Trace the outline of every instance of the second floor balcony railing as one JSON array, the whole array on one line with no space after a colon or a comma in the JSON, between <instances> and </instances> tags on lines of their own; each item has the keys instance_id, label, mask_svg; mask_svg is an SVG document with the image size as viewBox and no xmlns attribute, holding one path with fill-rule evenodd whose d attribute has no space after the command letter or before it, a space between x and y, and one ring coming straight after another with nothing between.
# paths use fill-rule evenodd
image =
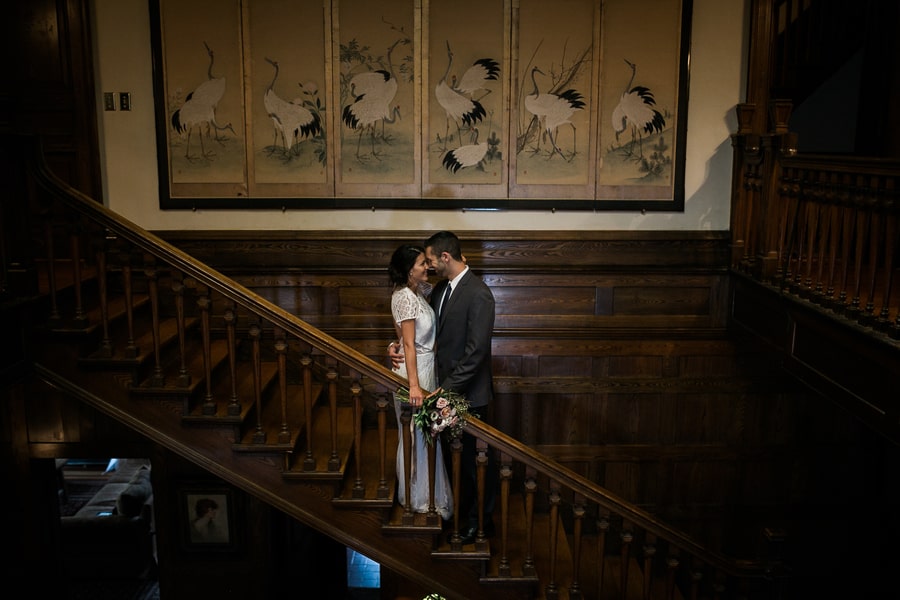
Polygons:
<instances>
[{"instance_id":1,"label":"second floor balcony railing","mask_svg":"<svg viewBox=\"0 0 900 600\"><path fill-rule=\"evenodd\" d=\"M786 129L760 135L741 130L735 137L735 176L732 222L733 245L732 268L764 283L776 286L784 293L816 304L894 343L900 339L900 292L897 288L897 268L900 161L894 160L796 154L794 137Z\"/></svg>"}]
</instances>

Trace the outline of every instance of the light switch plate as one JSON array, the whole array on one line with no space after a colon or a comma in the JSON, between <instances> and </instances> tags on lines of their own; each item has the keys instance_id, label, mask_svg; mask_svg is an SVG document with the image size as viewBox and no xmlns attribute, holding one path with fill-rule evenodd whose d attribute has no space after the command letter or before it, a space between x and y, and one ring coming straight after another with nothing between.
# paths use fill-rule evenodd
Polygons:
<instances>
[{"instance_id":1,"label":"light switch plate","mask_svg":"<svg viewBox=\"0 0 900 600\"><path fill-rule=\"evenodd\" d=\"M110 92L106 92L103 94L104 102L104 109L107 111L116 111L116 105L115 100L114 93Z\"/></svg>"},{"instance_id":2,"label":"light switch plate","mask_svg":"<svg viewBox=\"0 0 900 600\"><path fill-rule=\"evenodd\" d=\"M131 111L131 100L129 92L119 92L119 98L120 110L125 111Z\"/></svg>"}]
</instances>

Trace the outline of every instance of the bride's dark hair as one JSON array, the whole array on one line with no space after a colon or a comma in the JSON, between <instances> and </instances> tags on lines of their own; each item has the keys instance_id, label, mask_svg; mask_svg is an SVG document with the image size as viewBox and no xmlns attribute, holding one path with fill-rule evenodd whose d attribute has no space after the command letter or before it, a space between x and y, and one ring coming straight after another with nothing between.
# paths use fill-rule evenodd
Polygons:
<instances>
[{"instance_id":1,"label":"bride's dark hair","mask_svg":"<svg viewBox=\"0 0 900 600\"><path fill-rule=\"evenodd\" d=\"M388 267L388 272L389 278L394 287L402 287L407 285L409 280L409 273L419 256L425 252L424 248L410 244L403 244L397 248L393 254Z\"/></svg>"}]
</instances>

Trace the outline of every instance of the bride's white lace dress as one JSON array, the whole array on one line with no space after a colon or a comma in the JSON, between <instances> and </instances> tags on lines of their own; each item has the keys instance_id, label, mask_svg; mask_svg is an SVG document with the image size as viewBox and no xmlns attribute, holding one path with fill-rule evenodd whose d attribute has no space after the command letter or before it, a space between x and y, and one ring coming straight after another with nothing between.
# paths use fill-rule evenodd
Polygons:
<instances>
[{"instance_id":1,"label":"bride's white lace dress","mask_svg":"<svg viewBox=\"0 0 900 600\"><path fill-rule=\"evenodd\" d=\"M421 293L414 292L406 286L392 293L391 308L395 323L410 319L415 319L415 344L419 385L424 390L433 392L437 385L434 360L435 326L435 314L428 302ZM429 506L428 467L428 447L423 433L410 422L413 432L410 486L412 511L427 513ZM436 440L435 494L434 499L436 511L446 520L452 517L452 493L442 454L441 444ZM404 476L404 456L401 434L398 444L396 467L399 481L398 498L401 505L406 505L406 494ZM398 427L402 427L400 420L402 401L394 400ZM408 377L405 364L394 370L403 377Z\"/></svg>"}]
</instances>

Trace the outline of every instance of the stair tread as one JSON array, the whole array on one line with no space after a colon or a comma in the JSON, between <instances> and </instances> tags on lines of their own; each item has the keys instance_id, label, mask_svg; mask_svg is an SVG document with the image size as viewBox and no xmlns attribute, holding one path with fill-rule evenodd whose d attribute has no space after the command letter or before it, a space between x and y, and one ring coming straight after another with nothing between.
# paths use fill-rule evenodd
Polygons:
<instances>
[{"instance_id":1,"label":"stair tread","mask_svg":"<svg viewBox=\"0 0 900 600\"><path fill-rule=\"evenodd\" d=\"M305 427L305 413L300 399L303 393L303 385L292 384L286 386L287 399L284 404L284 417L282 413L282 401L278 392L268 394L261 399L262 412L257 419L256 401L252 398L255 392L251 391L250 409L237 442L234 446L234 450L242 452L281 450L279 451L290 451L295 447L300 433ZM281 439L281 433L287 434L287 439ZM291 428L283 429L289 423ZM258 440L259 436L263 436L262 441Z\"/></svg>"},{"instance_id":2,"label":"stair tread","mask_svg":"<svg viewBox=\"0 0 900 600\"><path fill-rule=\"evenodd\" d=\"M151 377L146 379L132 387L132 392L139 396L175 395L186 398L199 390L205 383L206 379L203 352L187 352L189 361L185 363L185 371L190 377L190 381L185 385L178 382L178 374L171 374L180 369L180 360L175 356L166 364L161 366L162 373L164 374L163 385L157 385ZM226 340L215 340L210 343L210 362L213 366L218 364L227 358L228 350Z\"/></svg>"},{"instance_id":3,"label":"stair tread","mask_svg":"<svg viewBox=\"0 0 900 600\"><path fill-rule=\"evenodd\" d=\"M237 366L236 380L237 384L234 389L238 410L233 415L230 409L232 390L231 375L216 377L212 397L215 404L215 414L204 414L204 402L198 403L183 415L183 420L189 423L238 424L242 423L247 419L250 412L255 409L255 385L252 377L249 373L251 366L245 362ZM261 362L260 367L261 393L265 396L270 386L277 382L278 366L272 362Z\"/></svg>"},{"instance_id":4,"label":"stair tread","mask_svg":"<svg viewBox=\"0 0 900 600\"><path fill-rule=\"evenodd\" d=\"M123 331L114 333L111 340L112 355L105 355L101 349L96 350L87 356L79 359L79 364L89 368L114 368L118 366L128 368L133 368L144 364L154 357L154 341L151 329L147 329L144 333L139 335L132 341L133 353L128 352L127 332ZM175 318L161 320L159 326L159 340L160 348L166 348L177 340L178 334L178 326ZM185 318L185 330L189 330L197 324L197 318Z\"/></svg>"},{"instance_id":5,"label":"stair tread","mask_svg":"<svg viewBox=\"0 0 900 600\"><path fill-rule=\"evenodd\" d=\"M403 506L395 503L391 507L388 518L382 527L382 531L386 533L399 533L406 534L413 533L439 535L444 531L443 523L439 514L413 513L409 515L405 515L405 510Z\"/></svg>"},{"instance_id":6,"label":"stair tread","mask_svg":"<svg viewBox=\"0 0 900 600\"><path fill-rule=\"evenodd\" d=\"M339 495L333 500L333 504L346 508L388 508L394 505L396 486L395 466L397 451L397 441L396 430L388 429L386 433L384 481L380 481L381 477L379 461L371 458L379 456L378 440L378 430L367 429L362 432L361 454L362 458L362 472L356 472L356 460L352 459L348 468L349 476L345 478ZM362 489L357 489L357 477L362 483Z\"/></svg>"}]
</instances>

